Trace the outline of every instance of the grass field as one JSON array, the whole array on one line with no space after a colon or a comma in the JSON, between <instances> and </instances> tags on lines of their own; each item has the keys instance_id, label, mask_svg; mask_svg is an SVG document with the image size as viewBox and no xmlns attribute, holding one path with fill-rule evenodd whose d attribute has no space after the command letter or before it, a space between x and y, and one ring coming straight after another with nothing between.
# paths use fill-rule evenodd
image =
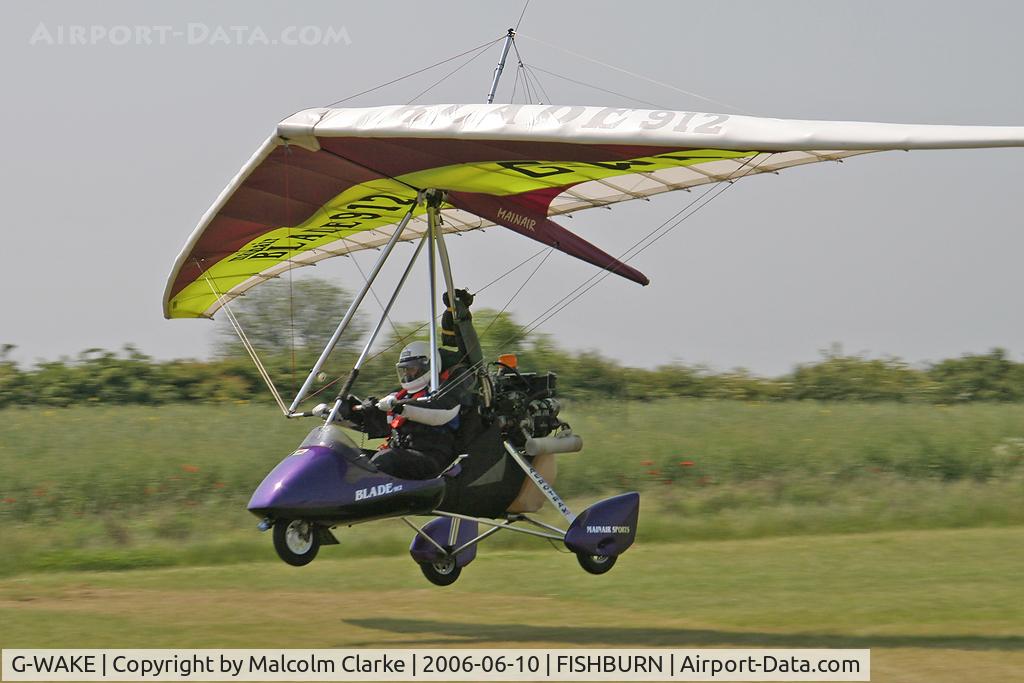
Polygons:
<instances>
[{"instance_id":1,"label":"grass field","mask_svg":"<svg viewBox=\"0 0 1024 683\"><path fill-rule=\"evenodd\" d=\"M871 648L874 682L1016 681L1024 670L1024 592L1019 577L1024 561L1024 528L936 530L636 545L607 576L583 574L572 557L551 551L503 551L485 547L454 586L442 589L428 585L408 557L345 558L347 546L327 548L310 566L298 569L275 563L110 572L45 573L0 579L0 639L5 647L490 647L804 647Z\"/></svg>"},{"instance_id":2,"label":"grass field","mask_svg":"<svg viewBox=\"0 0 1024 683\"><path fill-rule=\"evenodd\" d=\"M872 648L874 681L1008 681L1024 679L1024 590L1019 579L1024 561L1024 405L762 404L681 400L642 404L569 405L564 415L585 438L585 452L563 457L557 486L576 510L609 493L638 488L643 493L638 541L610 574L594 578L535 538L491 538L457 584L444 590L429 585L406 555L410 531L395 520L338 530L341 547L326 547L311 566L298 570L281 564L245 506L249 493L269 469L296 445L312 424L282 419L266 408L247 405L4 411L0 414L0 644L4 647L143 647L578 646L835 647Z\"/></svg>"},{"instance_id":3,"label":"grass field","mask_svg":"<svg viewBox=\"0 0 1024 683\"><path fill-rule=\"evenodd\" d=\"M571 405L563 412L586 442L583 454L562 456L557 488L578 509L609 493L633 489L643 491L641 542L764 537L890 530L1024 525L1024 405L968 405L949 408L929 405L784 403L756 404L727 401L676 400L645 403ZM248 496L264 474L314 426L308 421L286 421L266 407L197 405L159 408L127 407L0 411L0 521L7 544L0 558L0 576L38 570L113 569L273 560L268 539L253 530L255 519L244 510ZM345 531L352 539L350 554L385 555L403 551L409 537L405 527L379 528ZM518 542L497 542L501 548L530 547L530 539Z\"/></svg>"}]
</instances>

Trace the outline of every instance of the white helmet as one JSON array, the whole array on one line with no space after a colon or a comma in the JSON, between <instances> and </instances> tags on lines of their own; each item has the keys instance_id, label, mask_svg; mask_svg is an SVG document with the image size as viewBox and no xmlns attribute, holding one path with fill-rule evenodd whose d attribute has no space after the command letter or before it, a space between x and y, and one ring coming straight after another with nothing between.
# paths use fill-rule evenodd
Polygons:
<instances>
[{"instance_id":1,"label":"white helmet","mask_svg":"<svg viewBox=\"0 0 1024 683\"><path fill-rule=\"evenodd\" d=\"M406 346L401 352L396 367L398 378L402 386L407 392L414 393L424 389L430 381L430 371L431 355L429 343L422 341L415 341Z\"/></svg>"}]
</instances>

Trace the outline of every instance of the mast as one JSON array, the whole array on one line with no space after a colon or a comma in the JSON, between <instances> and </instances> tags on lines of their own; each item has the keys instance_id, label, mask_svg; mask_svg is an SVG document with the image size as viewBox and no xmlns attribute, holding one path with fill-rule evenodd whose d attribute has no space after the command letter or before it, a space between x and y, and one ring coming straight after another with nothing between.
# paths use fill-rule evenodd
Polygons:
<instances>
[{"instance_id":1,"label":"mast","mask_svg":"<svg viewBox=\"0 0 1024 683\"><path fill-rule=\"evenodd\" d=\"M495 69L491 86L486 100L487 104L493 103L497 87L504 68L508 53L515 35L515 30L509 27L505 40L500 60Z\"/></svg>"},{"instance_id":2,"label":"mast","mask_svg":"<svg viewBox=\"0 0 1024 683\"><path fill-rule=\"evenodd\" d=\"M430 369L430 392L436 392L440 385L440 374L439 363L436 295L436 240L438 232L439 194L435 191L427 195L428 226L427 237L427 250L429 281L429 344L431 356L429 365Z\"/></svg>"}]
</instances>

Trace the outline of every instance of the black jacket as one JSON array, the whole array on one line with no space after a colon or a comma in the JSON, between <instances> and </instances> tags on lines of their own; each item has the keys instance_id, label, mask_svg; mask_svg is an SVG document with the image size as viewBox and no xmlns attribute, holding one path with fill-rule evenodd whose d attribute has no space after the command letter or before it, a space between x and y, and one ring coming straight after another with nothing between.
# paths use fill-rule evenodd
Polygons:
<instances>
[{"instance_id":1,"label":"black jacket","mask_svg":"<svg viewBox=\"0 0 1024 683\"><path fill-rule=\"evenodd\" d=\"M389 415L372 404L364 405L355 426L372 438L389 437L389 447L413 449L446 459L454 457L456 434L461 422L460 412L463 406L471 405L474 386L474 376L459 366L446 371L447 381L443 380L434 396L426 395L420 398L402 399L406 401L401 413ZM446 414L456 410L454 419L444 424L432 425L417 421L416 417L424 418L427 414L422 411L436 411Z\"/></svg>"}]
</instances>

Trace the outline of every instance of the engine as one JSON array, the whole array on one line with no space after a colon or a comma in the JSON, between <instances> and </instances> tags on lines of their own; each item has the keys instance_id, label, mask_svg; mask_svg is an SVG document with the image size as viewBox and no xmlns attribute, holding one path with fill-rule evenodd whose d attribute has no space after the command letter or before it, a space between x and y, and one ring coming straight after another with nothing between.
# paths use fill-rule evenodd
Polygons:
<instances>
[{"instance_id":1,"label":"engine","mask_svg":"<svg viewBox=\"0 0 1024 683\"><path fill-rule=\"evenodd\" d=\"M554 431L569 427L558 418L561 406L556 396L557 375L553 373L521 373L505 366L499 366L499 370L489 374L492 395L490 403L490 418L500 426L504 436L517 446L522 446L526 439L546 437Z\"/></svg>"}]
</instances>

